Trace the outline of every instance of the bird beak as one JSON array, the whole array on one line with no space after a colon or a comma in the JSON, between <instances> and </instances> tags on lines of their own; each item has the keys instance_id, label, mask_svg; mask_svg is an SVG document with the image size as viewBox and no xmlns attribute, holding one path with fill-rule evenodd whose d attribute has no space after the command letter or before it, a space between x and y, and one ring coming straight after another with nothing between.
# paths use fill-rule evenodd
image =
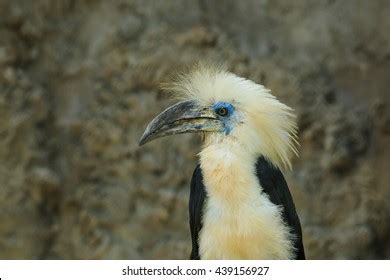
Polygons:
<instances>
[{"instance_id":1,"label":"bird beak","mask_svg":"<svg viewBox=\"0 0 390 280\"><path fill-rule=\"evenodd\" d=\"M166 109L152 120L149 124L140 140L139 145L142 145L152 140L169 135L186 133L204 131L219 131L223 129L223 125L216 117L213 110L210 108L202 106L197 101L182 101Z\"/></svg>"}]
</instances>

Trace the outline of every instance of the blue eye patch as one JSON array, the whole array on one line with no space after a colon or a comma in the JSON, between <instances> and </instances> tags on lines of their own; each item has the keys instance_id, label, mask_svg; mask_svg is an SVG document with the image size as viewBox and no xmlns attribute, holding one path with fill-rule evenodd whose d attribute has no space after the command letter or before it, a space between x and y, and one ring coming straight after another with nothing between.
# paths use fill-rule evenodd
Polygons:
<instances>
[{"instance_id":1,"label":"blue eye patch","mask_svg":"<svg viewBox=\"0 0 390 280\"><path fill-rule=\"evenodd\" d=\"M234 106L231 104L227 102L218 102L214 104L210 107L216 112L216 114L222 117L229 117L235 110Z\"/></svg>"},{"instance_id":2,"label":"blue eye patch","mask_svg":"<svg viewBox=\"0 0 390 280\"><path fill-rule=\"evenodd\" d=\"M231 118L231 117L235 111L235 107L231 104L227 102L218 102L214 104L211 107L222 122L224 126L224 130L223 131L225 135L229 135L232 130L234 126L235 122L235 118Z\"/></svg>"}]
</instances>

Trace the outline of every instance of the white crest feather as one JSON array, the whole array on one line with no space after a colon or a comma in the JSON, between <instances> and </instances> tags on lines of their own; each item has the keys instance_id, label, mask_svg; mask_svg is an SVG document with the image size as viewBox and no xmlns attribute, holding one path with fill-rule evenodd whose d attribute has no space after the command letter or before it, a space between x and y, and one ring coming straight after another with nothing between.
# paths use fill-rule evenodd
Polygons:
<instances>
[{"instance_id":1,"label":"white crest feather","mask_svg":"<svg viewBox=\"0 0 390 280\"><path fill-rule=\"evenodd\" d=\"M205 142L206 147L215 144L219 145L223 142L230 145L238 145L245 148L254 155L262 155L269 159L272 163L280 168L291 168L291 164L290 159L293 154L298 155L297 148L298 144L296 119L292 109L279 101L271 94L270 90L249 80L239 77L232 73L216 68L199 65L185 74L179 74L173 82L163 85L163 89L172 93L179 99L192 99L197 101L206 106L210 106L217 102L223 101L231 103L243 117L243 121L234 128L231 134L224 137L211 133L206 133Z\"/></svg>"}]
</instances>

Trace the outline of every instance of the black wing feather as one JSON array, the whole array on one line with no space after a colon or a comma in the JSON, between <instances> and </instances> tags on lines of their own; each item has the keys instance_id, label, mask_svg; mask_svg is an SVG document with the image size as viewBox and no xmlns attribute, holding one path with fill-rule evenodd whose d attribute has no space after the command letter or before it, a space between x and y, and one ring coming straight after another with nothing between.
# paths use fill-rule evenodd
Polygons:
<instances>
[{"instance_id":1,"label":"black wing feather","mask_svg":"<svg viewBox=\"0 0 390 280\"><path fill-rule=\"evenodd\" d=\"M198 241L199 233L202 227L202 222L203 206L206 195L206 192L201 171L199 164L194 171L193 176L191 182L191 186L189 204L190 228L191 232L192 244L192 249L190 259L200 259L199 252L199 246Z\"/></svg>"},{"instance_id":2,"label":"black wing feather","mask_svg":"<svg viewBox=\"0 0 390 280\"><path fill-rule=\"evenodd\" d=\"M296 249L296 259L305 259L305 255L302 240L302 235L300 222L290 193L286 182L280 170L267 161L264 157L260 157L256 163L257 177L258 177L264 192L268 195L272 203L283 207L283 217L284 221L289 227L296 238L294 241L294 245ZM205 187L203 183L203 178L200 166L198 165L195 170L192 178L191 185L189 204L190 226L192 242L192 249L190 259L200 259L198 239L199 237L199 233L202 227L202 218L204 201L207 195Z\"/></svg>"},{"instance_id":3,"label":"black wing feather","mask_svg":"<svg viewBox=\"0 0 390 280\"><path fill-rule=\"evenodd\" d=\"M281 171L276 167L275 167L262 156L258 160L256 165L257 175L264 192L268 195L273 204L283 206L283 211L282 213L284 222L288 225L295 238L294 242L294 246L296 250L296 259L305 259L304 247L303 246L302 233L300 221L296 211L294 203L287 184Z\"/></svg>"}]
</instances>

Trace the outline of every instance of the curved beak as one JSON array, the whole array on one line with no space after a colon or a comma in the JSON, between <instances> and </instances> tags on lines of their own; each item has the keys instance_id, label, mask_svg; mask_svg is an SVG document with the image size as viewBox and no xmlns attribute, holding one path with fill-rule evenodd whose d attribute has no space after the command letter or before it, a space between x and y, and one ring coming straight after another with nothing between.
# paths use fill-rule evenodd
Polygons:
<instances>
[{"instance_id":1,"label":"curved beak","mask_svg":"<svg viewBox=\"0 0 390 280\"><path fill-rule=\"evenodd\" d=\"M212 109L207 107L201 106L198 102L191 100L193 101L186 101L180 102L166 109L152 120L149 124L140 140L139 145L142 145L155 139L169 135L205 131L219 131L223 129L223 125L216 117Z\"/></svg>"}]
</instances>

